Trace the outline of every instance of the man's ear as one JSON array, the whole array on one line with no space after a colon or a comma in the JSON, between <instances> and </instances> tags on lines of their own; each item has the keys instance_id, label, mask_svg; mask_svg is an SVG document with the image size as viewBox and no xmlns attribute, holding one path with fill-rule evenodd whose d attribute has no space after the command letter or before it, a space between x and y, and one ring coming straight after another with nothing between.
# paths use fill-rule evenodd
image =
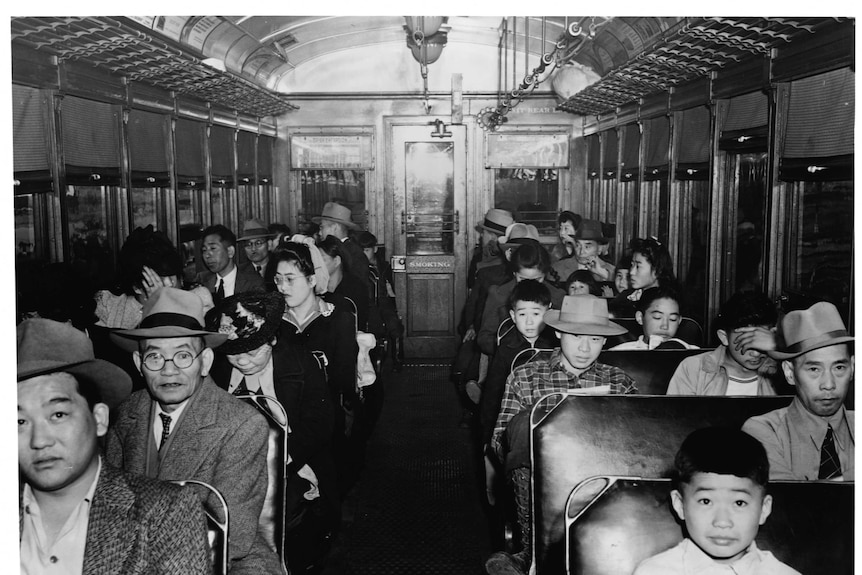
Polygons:
<instances>
[{"instance_id":1,"label":"man's ear","mask_svg":"<svg viewBox=\"0 0 862 575\"><path fill-rule=\"evenodd\" d=\"M643 312L641 311L636 311L635 314L635 318L638 324L642 326L643 326Z\"/></svg>"},{"instance_id":2,"label":"man's ear","mask_svg":"<svg viewBox=\"0 0 862 575\"><path fill-rule=\"evenodd\" d=\"M227 248L227 252L228 254L230 259L233 259L235 255L235 246L228 246Z\"/></svg>"},{"instance_id":3,"label":"man's ear","mask_svg":"<svg viewBox=\"0 0 862 575\"><path fill-rule=\"evenodd\" d=\"M680 519L680 520L685 521L685 517L683 500L682 495L680 491L676 489L671 491L671 500L672 506L674 510Z\"/></svg>"},{"instance_id":4,"label":"man's ear","mask_svg":"<svg viewBox=\"0 0 862 575\"><path fill-rule=\"evenodd\" d=\"M96 423L96 432L98 437L102 437L107 433L109 421L109 409L107 405L103 403L98 403L94 405L92 412Z\"/></svg>"},{"instance_id":5,"label":"man's ear","mask_svg":"<svg viewBox=\"0 0 862 575\"><path fill-rule=\"evenodd\" d=\"M212 349L207 347L201 352L202 366L201 373L202 377L206 377L209 373L209 372L214 360L214 353Z\"/></svg>"},{"instance_id":6,"label":"man's ear","mask_svg":"<svg viewBox=\"0 0 862 575\"><path fill-rule=\"evenodd\" d=\"M143 375L142 366L142 360L140 352L136 349L132 354L133 363L134 363L138 371Z\"/></svg>"},{"instance_id":7,"label":"man's ear","mask_svg":"<svg viewBox=\"0 0 862 575\"><path fill-rule=\"evenodd\" d=\"M716 332L719 340L723 346L728 347L728 341L729 343L728 335L726 331L722 329L718 329Z\"/></svg>"},{"instance_id":8,"label":"man's ear","mask_svg":"<svg viewBox=\"0 0 862 575\"><path fill-rule=\"evenodd\" d=\"M772 509L772 503L773 499L771 495L765 494L763 499L761 512L759 519L759 525L763 525L771 513Z\"/></svg>"},{"instance_id":9,"label":"man's ear","mask_svg":"<svg viewBox=\"0 0 862 575\"><path fill-rule=\"evenodd\" d=\"M509 309L509 315L512 321L514 322L515 320L515 314L514 310Z\"/></svg>"},{"instance_id":10,"label":"man's ear","mask_svg":"<svg viewBox=\"0 0 862 575\"><path fill-rule=\"evenodd\" d=\"M781 361L781 367L784 374L786 380L789 385L796 386L795 377L793 367L793 359ZM851 360L852 363L852 357Z\"/></svg>"}]
</instances>

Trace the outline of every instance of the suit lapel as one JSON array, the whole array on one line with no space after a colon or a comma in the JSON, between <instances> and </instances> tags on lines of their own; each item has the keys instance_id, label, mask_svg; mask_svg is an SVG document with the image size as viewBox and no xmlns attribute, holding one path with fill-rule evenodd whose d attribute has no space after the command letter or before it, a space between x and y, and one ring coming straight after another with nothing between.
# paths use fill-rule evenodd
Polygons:
<instances>
[{"instance_id":1,"label":"suit lapel","mask_svg":"<svg viewBox=\"0 0 862 575\"><path fill-rule=\"evenodd\" d=\"M90 510L82 575L93 575L121 572L137 535L135 526L130 519L129 512L135 500L135 495L129 488L121 474L103 461L101 471Z\"/></svg>"},{"instance_id":2,"label":"suit lapel","mask_svg":"<svg viewBox=\"0 0 862 575\"><path fill-rule=\"evenodd\" d=\"M118 431L123 442L123 468L128 472L142 475L146 474L148 435L152 431L151 422L153 415L153 401L148 391L144 390L131 398L133 402L129 407L126 420L122 424L122 428Z\"/></svg>"},{"instance_id":3,"label":"suit lapel","mask_svg":"<svg viewBox=\"0 0 862 575\"><path fill-rule=\"evenodd\" d=\"M216 394L218 390L211 378L207 377L202 383L201 387L187 407L170 445L162 458L158 478L165 480L179 480L194 477L199 468L210 458L209 452L201 447L212 444L213 439L210 428L218 423L218 404Z\"/></svg>"}]
</instances>

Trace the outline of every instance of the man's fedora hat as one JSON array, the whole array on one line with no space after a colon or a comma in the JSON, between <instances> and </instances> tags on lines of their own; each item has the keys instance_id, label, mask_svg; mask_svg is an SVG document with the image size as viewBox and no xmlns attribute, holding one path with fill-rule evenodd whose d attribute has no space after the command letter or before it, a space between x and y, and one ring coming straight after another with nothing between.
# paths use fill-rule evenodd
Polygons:
<instances>
[{"instance_id":1,"label":"man's fedora hat","mask_svg":"<svg viewBox=\"0 0 862 575\"><path fill-rule=\"evenodd\" d=\"M227 340L215 349L219 352L228 355L234 355L253 351L272 341L278 330L285 306L285 298L278 292L249 291L241 293L224 299L213 309L206 314L206 326L209 331L218 332L227 336Z\"/></svg>"},{"instance_id":2,"label":"man's fedora hat","mask_svg":"<svg viewBox=\"0 0 862 575\"><path fill-rule=\"evenodd\" d=\"M359 229L358 225L352 221L350 208L334 202L327 202L324 207L320 216L311 217L314 223L320 224L322 220L330 220L344 225L351 229Z\"/></svg>"},{"instance_id":3,"label":"man's fedora hat","mask_svg":"<svg viewBox=\"0 0 862 575\"><path fill-rule=\"evenodd\" d=\"M21 381L42 375L58 372L65 372L89 381L98 387L104 403L110 408L117 407L132 391L132 382L130 376L121 368L107 361L95 358L92 343L85 333L69 324L41 318L36 318L22 321L17 327L17 381Z\"/></svg>"},{"instance_id":4,"label":"man's fedora hat","mask_svg":"<svg viewBox=\"0 0 862 575\"><path fill-rule=\"evenodd\" d=\"M548 310L544 315L544 322L556 330L567 334L584 335L611 336L627 333L627 329L609 320L609 314L606 300L592 295L573 295L564 297L561 310Z\"/></svg>"},{"instance_id":5,"label":"man's fedora hat","mask_svg":"<svg viewBox=\"0 0 862 575\"><path fill-rule=\"evenodd\" d=\"M609 239L603 235L602 224L596 220L583 219L575 232L574 240L589 240L596 241L600 243L608 243Z\"/></svg>"},{"instance_id":6,"label":"man's fedora hat","mask_svg":"<svg viewBox=\"0 0 862 575\"><path fill-rule=\"evenodd\" d=\"M242 235L238 239L238 241L242 241L260 238L269 238L274 236L260 220L256 219L249 219L244 222L243 226Z\"/></svg>"},{"instance_id":7,"label":"man's fedora hat","mask_svg":"<svg viewBox=\"0 0 862 575\"><path fill-rule=\"evenodd\" d=\"M476 226L477 231L482 231L486 230L500 236L505 234L508 226L515 222L511 213L506 210L495 208L491 208L485 215L484 221Z\"/></svg>"},{"instance_id":8,"label":"man's fedora hat","mask_svg":"<svg viewBox=\"0 0 862 575\"><path fill-rule=\"evenodd\" d=\"M516 248L531 241L539 243L540 239L537 227L531 224L517 223L512 223L507 227L506 232L498 241L498 243L502 249Z\"/></svg>"},{"instance_id":9,"label":"man's fedora hat","mask_svg":"<svg viewBox=\"0 0 862 575\"><path fill-rule=\"evenodd\" d=\"M142 339L186 337L202 337L207 347L215 347L227 340L227 335L204 330L203 301L194 293L176 288L161 287L145 303L142 312L142 320L138 328L127 330L118 330L110 334L110 339L117 345L126 351L133 352L138 350L138 341Z\"/></svg>"},{"instance_id":10,"label":"man's fedora hat","mask_svg":"<svg viewBox=\"0 0 862 575\"><path fill-rule=\"evenodd\" d=\"M854 341L854 337L849 335L837 309L833 304L826 302L818 302L807 309L788 312L781 320L775 350L767 353L775 359L791 359L807 352L820 348Z\"/></svg>"}]
</instances>

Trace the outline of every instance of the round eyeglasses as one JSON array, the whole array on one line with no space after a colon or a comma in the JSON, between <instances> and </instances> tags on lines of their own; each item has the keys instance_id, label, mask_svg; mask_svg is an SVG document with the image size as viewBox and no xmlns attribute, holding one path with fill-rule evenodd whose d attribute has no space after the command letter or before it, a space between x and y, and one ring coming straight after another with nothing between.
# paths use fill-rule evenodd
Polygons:
<instances>
[{"instance_id":1,"label":"round eyeglasses","mask_svg":"<svg viewBox=\"0 0 862 575\"><path fill-rule=\"evenodd\" d=\"M206 348L195 354L186 350L177 351L171 358L165 358L161 353L155 352L149 353L144 356L142 363L149 371L160 371L165 365L167 361L171 361L178 369L185 369L191 366L195 360Z\"/></svg>"},{"instance_id":2,"label":"round eyeglasses","mask_svg":"<svg viewBox=\"0 0 862 575\"><path fill-rule=\"evenodd\" d=\"M245 242L245 247L251 249L255 249L260 248L268 244L267 240L249 240Z\"/></svg>"},{"instance_id":3,"label":"round eyeglasses","mask_svg":"<svg viewBox=\"0 0 862 575\"><path fill-rule=\"evenodd\" d=\"M303 279L307 279L307 277L302 275L287 275L283 276L276 274L273 279L274 283L277 285L282 285L293 286L298 280Z\"/></svg>"}]
</instances>

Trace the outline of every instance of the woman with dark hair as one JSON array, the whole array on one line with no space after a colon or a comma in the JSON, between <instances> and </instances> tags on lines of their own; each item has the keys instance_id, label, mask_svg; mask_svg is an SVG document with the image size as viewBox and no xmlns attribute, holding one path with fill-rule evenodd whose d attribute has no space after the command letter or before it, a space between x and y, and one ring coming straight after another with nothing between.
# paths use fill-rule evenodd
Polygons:
<instances>
[{"instance_id":1,"label":"woman with dark hair","mask_svg":"<svg viewBox=\"0 0 862 575\"><path fill-rule=\"evenodd\" d=\"M96 325L110 328L135 329L140 322L144 303L157 289L164 286L182 288L183 261L175 246L164 233L149 225L145 228L136 228L127 238L120 251L117 284L115 290L102 290L95 293L96 307L95 312L98 319ZM206 288L199 286L191 290L203 300L205 312L213 307L212 296Z\"/></svg>"},{"instance_id":2,"label":"woman with dark hair","mask_svg":"<svg viewBox=\"0 0 862 575\"><path fill-rule=\"evenodd\" d=\"M350 477L346 464L348 460L346 436L350 431L350 425L360 404L357 388L356 371L358 348L354 315L350 311L325 301L316 292L318 282L311 250L317 250L316 246L294 242L287 242L270 254L270 263L267 267L265 281L276 288L285 299L285 310L279 327L278 340L288 345L298 346L321 356L326 366L325 370L330 397L334 410L333 443L342 494L347 486L344 482Z\"/></svg>"},{"instance_id":3,"label":"woman with dark hair","mask_svg":"<svg viewBox=\"0 0 862 575\"><path fill-rule=\"evenodd\" d=\"M349 267L349 259L344 250L343 242L334 236L328 236L316 244L329 274L329 279L327 287L328 292L350 299L356 312L358 330L367 331L367 327L369 311L369 295L365 293L364 287L357 277Z\"/></svg>"},{"instance_id":4,"label":"woman with dark hair","mask_svg":"<svg viewBox=\"0 0 862 575\"><path fill-rule=\"evenodd\" d=\"M664 287L677 288L677 283L673 270L673 263L669 253L659 240L654 237L648 238L636 238L630 242L631 258L631 266L629 272L629 289L621 293L609 303L609 311L615 317L634 317L637 310L635 304L640 298L643 290L655 287Z\"/></svg>"},{"instance_id":5,"label":"woman with dark hair","mask_svg":"<svg viewBox=\"0 0 862 575\"><path fill-rule=\"evenodd\" d=\"M550 252L551 261L554 262L570 257L574 254L574 237L582 219L580 215L570 211L562 211L557 218L559 242L554 245Z\"/></svg>"}]
</instances>

